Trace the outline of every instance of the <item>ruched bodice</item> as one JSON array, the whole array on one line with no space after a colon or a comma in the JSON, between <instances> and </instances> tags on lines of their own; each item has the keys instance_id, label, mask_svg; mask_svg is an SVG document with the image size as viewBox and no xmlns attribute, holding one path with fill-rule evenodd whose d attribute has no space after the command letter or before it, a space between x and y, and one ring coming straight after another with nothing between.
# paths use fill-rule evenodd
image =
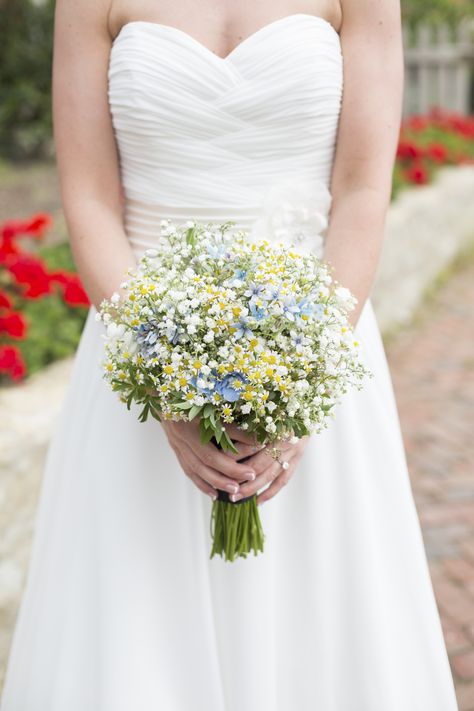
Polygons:
<instances>
[{"instance_id":1,"label":"ruched bodice","mask_svg":"<svg viewBox=\"0 0 474 711\"><path fill-rule=\"evenodd\" d=\"M308 198L329 185L341 100L343 80L341 47L338 33L327 20L312 15L294 14L271 22L249 36L223 59L192 37L175 27L137 20L125 24L113 43L109 68L109 101L119 152L123 185L127 204L126 219L130 239L139 245L147 243L156 225L156 216L235 219L239 226L247 226L262 214L263 206L281 203L279 191L287 195L289 182ZM327 210L329 201L322 199L320 210Z\"/></svg>"}]
</instances>

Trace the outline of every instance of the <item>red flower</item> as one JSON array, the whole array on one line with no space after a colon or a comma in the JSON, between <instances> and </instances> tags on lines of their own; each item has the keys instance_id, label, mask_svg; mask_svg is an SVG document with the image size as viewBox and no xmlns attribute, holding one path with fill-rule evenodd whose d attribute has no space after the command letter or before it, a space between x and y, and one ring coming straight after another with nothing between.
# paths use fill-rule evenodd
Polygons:
<instances>
[{"instance_id":1,"label":"red flower","mask_svg":"<svg viewBox=\"0 0 474 711\"><path fill-rule=\"evenodd\" d=\"M415 160L421 158L423 155L423 150L413 142L406 140L400 140L397 150L397 158L404 160Z\"/></svg>"},{"instance_id":2,"label":"red flower","mask_svg":"<svg viewBox=\"0 0 474 711\"><path fill-rule=\"evenodd\" d=\"M90 302L87 295L77 274L63 271L59 271L50 273L50 280L57 283L62 287L64 301L71 306L89 306Z\"/></svg>"},{"instance_id":3,"label":"red flower","mask_svg":"<svg viewBox=\"0 0 474 711\"><path fill-rule=\"evenodd\" d=\"M426 155L434 161L440 163L444 163L448 161L448 157L449 155L448 150L443 144L437 143L433 143L428 146L426 150Z\"/></svg>"},{"instance_id":4,"label":"red flower","mask_svg":"<svg viewBox=\"0 0 474 711\"><path fill-rule=\"evenodd\" d=\"M52 282L56 282L64 286L68 284L70 280L72 275L70 273L63 271L57 271L55 272L50 272L49 277Z\"/></svg>"},{"instance_id":5,"label":"red flower","mask_svg":"<svg viewBox=\"0 0 474 711\"><path fill-rule=\"evenodd\" d=\"M26 373L26 367L20 352L17 347L5 345L0 347L0 373L6 373L15 381L21 380Z\"/></svg>"},{"instance_id":6,"label":"red flower","mask_svg":"<svg viewBox=\"0 0 474 711\"><path fill-rule=\"evenodd\" d=\"M19 254L20 250L16 246L14 243L13 238L4 236L0 242L0 264L5 264L11 255Z\"/></svg>"},{"instance_id":7,"label":"red flower","mask_svg":"<svg viewBox=\"0 0 474 711\"><path fill-rule=\"evenodd\" d=\"M75 275L70 275L68 282L63 286L64 291L63 292L64 300L68 305L75 306L90 306L90 301L83 287L79 278Z\"/></svg>"},{"instance_id":8,"label":"red flower","mask_svg":"<svg viewBox=\"0 0 474 711\"><path fill-rule=\"evenodd\" d=\"M428 173L424 166L421 162L417 161L411 166L406 170L405 174L407 179L411 182L419 185L424 184L428 182Z\"/></svg>"},{"instance_id":9,"label":"red flower","mask_svg":"<svg viewBox=\"0 0 474 711\"><path fill-rule=\"evenodd\" d=\"M26 220L10 220L4 223L0 229L0 233L3 239L10 240L20 235L24 235L42 237L45 230L51 226L52 222L51 216L45 213L39 213Z\"/></svg>"},{"instance_id":10,"label":"red flower","mask_svg":"<svg viewBox=\"0 0 474 711\"><path fill-rule=\"evenodd\" d=\"M24 338L27 328L27 324L22 314L17 312L12 311L5 316L0 316L0 333L6 333L10 336L16 338Z\"/></svg>"},{"instance_id":11,"label":"red flower","mask_svg":"<svg viewBox=\"0 0 474 711\"><path fill-rule=\"evenodd\" d=\"M418 115L412 115L405 123L405 125L415 132L423 131L428 127L429 121L427 117Z\"/></svg>"},{"instance_id":12,"label":"red flower","mask_svg":"<svg viewBox=\"0 0 474 711\"><path fill-rule=\"evenodd\" d=\"M34 215L24 224L25 230L25 234L41 237L47 229L51 227L52 223L52 218L49 214L45 213L39 213Z\"/></svg>"},{"instance_id":13,"label":"red flower","mask_svg":"<svg viewBox=\"0 0 474 711\"><path fill-rule=\"evenodd\" d=\"M26 333L27 324L22 314L15 311L12 311L5 316L0 316L0 333L6 333L14 338L24 338Z\"/></svg>"},{"instance_id":14,"label":"red flower","mask_svg":"<svg viewBox=\"0 0 474 711\"><path fill-rule=\"evenodd\" d=\"M9 297L6 292L0 290L0 307L3 308L10 308L12 307L12 303Z\"/></svg>"},{"instance_id":15,"label":"red flower","mask_svg":"<svg viewBox=\"0 0 474 711\"><path fill-rule=\"evenodd\" d=\"M7 263L7 267L18 283L26 287L26 289L21 295L28 298L35 299L43 295L51 292L50 280L45 266L41 259L25 254L19 254Z\"/></svg>"}]
</instances>

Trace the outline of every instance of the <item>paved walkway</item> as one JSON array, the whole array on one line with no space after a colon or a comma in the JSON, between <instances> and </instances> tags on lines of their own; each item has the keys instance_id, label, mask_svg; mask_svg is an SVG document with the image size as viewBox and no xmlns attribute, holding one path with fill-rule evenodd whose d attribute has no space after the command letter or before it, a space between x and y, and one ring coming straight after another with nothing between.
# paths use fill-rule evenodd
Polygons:
<instances>
[{"instance_id":1,"label":"paved walkway","mask_svg":"<svg viewBox=\"0 0 474 711\"><path fill-rule=\"evenodd\" d=\"M474 711L474 261L470 260L437 293L423 309L419 321L386 346L395 389L414 494L421 523L435 591L456 686L460 711Z\"/></svg>"}]
</instances>

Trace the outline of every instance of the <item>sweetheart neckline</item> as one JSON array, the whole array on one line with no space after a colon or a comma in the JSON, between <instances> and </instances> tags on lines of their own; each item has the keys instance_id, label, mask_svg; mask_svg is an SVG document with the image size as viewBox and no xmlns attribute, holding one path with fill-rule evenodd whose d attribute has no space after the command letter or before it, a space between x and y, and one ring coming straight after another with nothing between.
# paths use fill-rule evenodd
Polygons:
<instances>
[{"instance_id":1,"label":"sweetheart neckline","mask_svg":"<svg viewBox=\"0 0 474 711\"><path fill-rule=\"evenodd\" d=\"M263 25L248 35L223 57L214 53L214 52L192 35L181 29L172 25L144 20L131 20L124 23L117 34L112 41L112 47L128 27L135 25L144 25L171 32L183 37L190 41L196 46L220 62L225 63L231 60L234 55L245 46L266 31L271 29L281 23L298 18L306 18L320 23L334 33L340 44L340 34L330 22L321 16L304 13L293 13L273 20Z\"/></svg>"}]
</instances>

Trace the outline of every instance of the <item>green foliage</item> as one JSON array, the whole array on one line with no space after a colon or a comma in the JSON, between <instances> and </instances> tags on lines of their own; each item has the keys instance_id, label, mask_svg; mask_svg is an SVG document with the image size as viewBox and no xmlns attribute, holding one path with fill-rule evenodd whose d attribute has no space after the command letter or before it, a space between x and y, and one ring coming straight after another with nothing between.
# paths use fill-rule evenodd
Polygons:
<instances>
[{"instance_id":1,"label":"green foliage","mask_svg":"<svg viewBox=\"0 0 474 711\"><path fill-rule=\"evenodd\" d=\"M51 138L51 74L54 1L48 0L36 6L27 0L0 0L0 155L5 158L39 157L47 152Z\"/></svg>"},{"instance_id":2,"label":"green foliage","mask_svg":"<svg viewBox=\"0 0 474 711\"><path fill-rule=\"evenodd\" d=\"M22 311L29 324L29 328L26 339L19 344L27 367L27 371L29 375L39 370L49 363L73 354L77 347L88 311L86 307L69 307L62 299L59 292L34 301L25 301ZM38 250L38 255L43 258L48 266L54 270L64 269L68 271L75 271L74 263L68 242L51 247L43 247Z\"/></svg>"},{"instance_id":3,"label":"green foliage","mask_svg":"<svg viewBox=\"0 0 474 711\"><path fill-rule=\"evenodd\" d=\"M457 24L461 20L466 17L474 17L474 3L470 0L401 0L403 19L411 25L415 25L421 22L431 22L435 23L444 22L453 25Z\"/></svg>"}]
</instances>

